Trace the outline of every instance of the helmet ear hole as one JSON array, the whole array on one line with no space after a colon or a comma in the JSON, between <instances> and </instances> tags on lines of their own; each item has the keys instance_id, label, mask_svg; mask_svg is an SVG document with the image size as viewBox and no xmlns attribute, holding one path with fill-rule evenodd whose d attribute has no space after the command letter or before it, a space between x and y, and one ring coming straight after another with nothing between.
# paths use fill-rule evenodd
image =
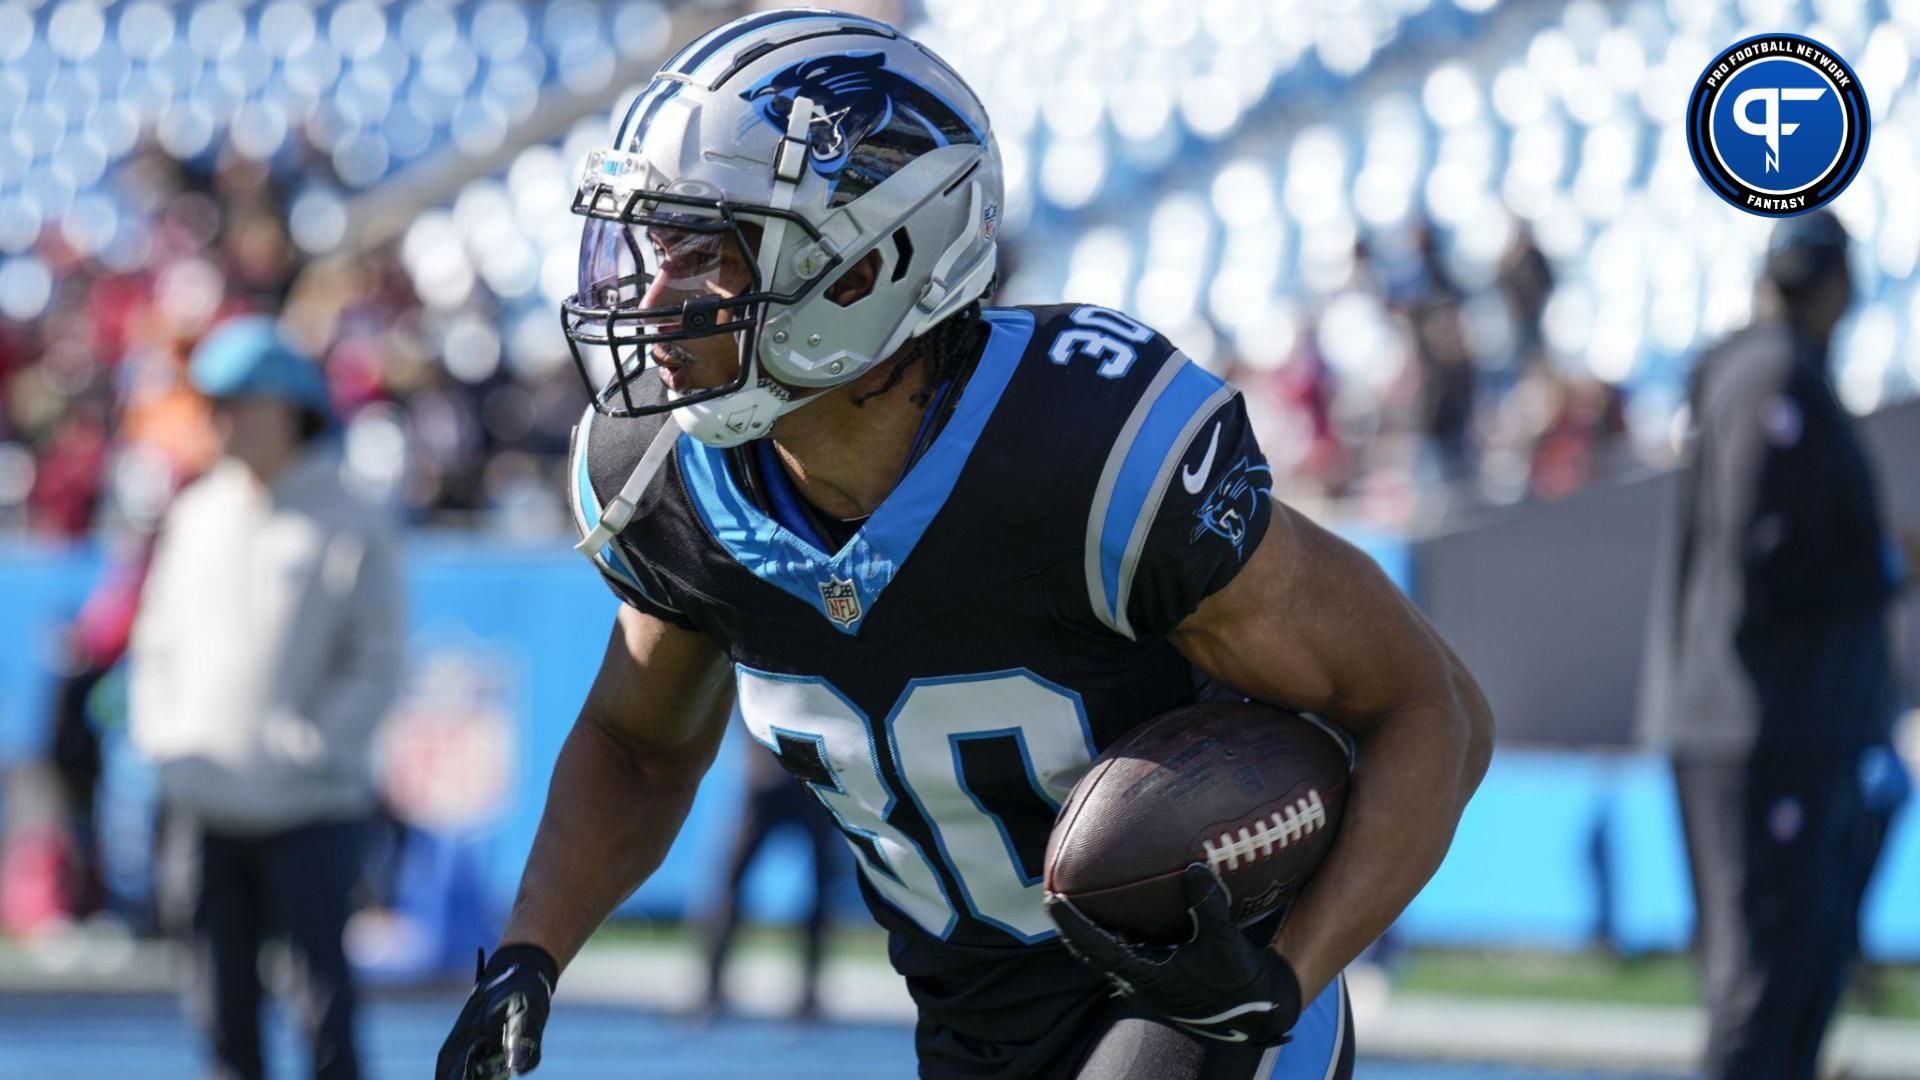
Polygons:
<instances>
[{"instance_id":1,"label":"helmet ear hole","mask_svg":"<svg viewBox=\"0 0 1920 1080\"><path fill-rule=\"evenodd\" d=\"M892 283L899 283L905 278L912 260L913 250L911 241L905 226L895 230L892 237L896 247L897 261L890 279Z\"/></svg>"},{"instance_id":2,"label":"helmet ear hole","mask_svg":"<svg viewBox=\"0 0 1920 1080\"><path fill-rule=\"evenodd\" d=\"M881 270L882 256L879 251L872 251L844 271L825 291L824 295L827 300L843 308L850 307L873 292Z\"/></svg>"}]
</instances>

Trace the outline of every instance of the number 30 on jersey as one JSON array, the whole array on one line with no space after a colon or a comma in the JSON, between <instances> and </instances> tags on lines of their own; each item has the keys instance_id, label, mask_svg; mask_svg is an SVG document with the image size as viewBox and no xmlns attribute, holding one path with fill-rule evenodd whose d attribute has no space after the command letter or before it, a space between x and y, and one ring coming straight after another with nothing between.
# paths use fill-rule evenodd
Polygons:
<instances>
[{"instance_id":1,"label":"number 30 on jersey","mask_svg":"<svg viewBox=\"0 0 1920 1080\"><path fill-rule=\"evenodd\" d=\"M1105 378L1118 379L1125 375L1137 359L1137 346L1150 340L1155 335L1152 330L1123 314L1103 307L1087 305L1077 308L1069 317L1076 327L1061 332L1050 347L1049 356L1054 364L1065 365L1076 357L1086 357L1098 362L1097 372Z\"/></svg>"},{"instance_id":2,"label":"number 30 on jersey","mask_svg":"<svg viewBox=\"0 0 1920 1080\"><path fill-rule=\"evenodd\" d=\"M739 708L753 737L782 757L789 770L807 782L847 835L863 874L878 893L929 933L944 938L953 931L961 904L969 915L1030 943L1055 934L1041 906L1042 882L1024 869L1005 821L969 789L961 765L961 745L969 739L1014 739L1034 792L1056 809L1094 760L1093 738L1078 696L1023 670L913 681L884 720L875 725L829 684L819 679L770 674L743 667L738 669ZM916 804L933 835L932 852L888 820L901 796ZM885 746L901 784L897 793L881 771L876 727L886 732ZM962 894L950 897L932 860L937 857L948 867Z\"/></svg>"}]
</instances>

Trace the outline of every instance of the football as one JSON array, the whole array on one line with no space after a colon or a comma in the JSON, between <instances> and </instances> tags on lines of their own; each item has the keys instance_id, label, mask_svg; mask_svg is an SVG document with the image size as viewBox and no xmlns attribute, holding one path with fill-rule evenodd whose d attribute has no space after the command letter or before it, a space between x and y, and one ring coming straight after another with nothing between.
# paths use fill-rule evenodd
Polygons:
<instances>
[{"instance_id":1,"label":"football","mask_svg":"<svg viewBox=\"0 0 1920 1080\"><path fill-rule=\"evenodd\" d=\"M1108 749L1071 791L1050 834L1045 860L1045 888L1072 901L1089 919L1143 944L1184 941L1190 932L1181 874L1191 864L1209 865L1219 873L1232 899L1235 917L1243 923L1268 912L1295 894L1323 860L1338 828L1349 782L1350 756L1344 738L1322 722L1268 706L1249 703L1203 703L1177 709L1146 722Z\"/></svg>"}]
</instances>

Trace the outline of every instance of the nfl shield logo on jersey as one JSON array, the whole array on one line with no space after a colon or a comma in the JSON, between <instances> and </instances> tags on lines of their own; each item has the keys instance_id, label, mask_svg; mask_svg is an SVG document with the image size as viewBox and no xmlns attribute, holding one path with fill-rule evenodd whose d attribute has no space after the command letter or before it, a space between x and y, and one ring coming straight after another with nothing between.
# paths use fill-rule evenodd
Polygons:
<instances>
[{"instance_id":1,"label":"nfl shield logo on jersey","mask_svg":"<svg viewBox=\"0 0 1920 1080\"><path fill-rule=\"evenodd\" d=\"M850 626L861 617L861 608L858 593L853 580L834 577L819 586L824 603L825 612L830 619L842 626Z\"/></svg>"}]
</instances>

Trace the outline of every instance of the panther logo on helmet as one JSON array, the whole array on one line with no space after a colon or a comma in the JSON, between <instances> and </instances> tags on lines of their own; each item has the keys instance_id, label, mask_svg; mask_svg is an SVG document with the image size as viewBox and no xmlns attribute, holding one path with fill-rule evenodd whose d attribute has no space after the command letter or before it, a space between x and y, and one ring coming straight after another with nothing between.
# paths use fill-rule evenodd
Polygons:
<instances>
[{"instance_id":1,"label":"panther logo on helmet","mask_svg":"<svg viewBox=\"0 0 1920 1080\"><path fill-rule=\"evenodd\" d=\"M818 112L810 128L809 155L814 171L831 179L848 165L854 151L870 134L887 129L897 117L915 127L932 146L982 141L955 109L924 87L887 67L885 55L877 51L816 56L769 75L742 93L760 119L782 132L786 131L795 99L803 96L814 103Z\"/></svg>"}]
</instances>

